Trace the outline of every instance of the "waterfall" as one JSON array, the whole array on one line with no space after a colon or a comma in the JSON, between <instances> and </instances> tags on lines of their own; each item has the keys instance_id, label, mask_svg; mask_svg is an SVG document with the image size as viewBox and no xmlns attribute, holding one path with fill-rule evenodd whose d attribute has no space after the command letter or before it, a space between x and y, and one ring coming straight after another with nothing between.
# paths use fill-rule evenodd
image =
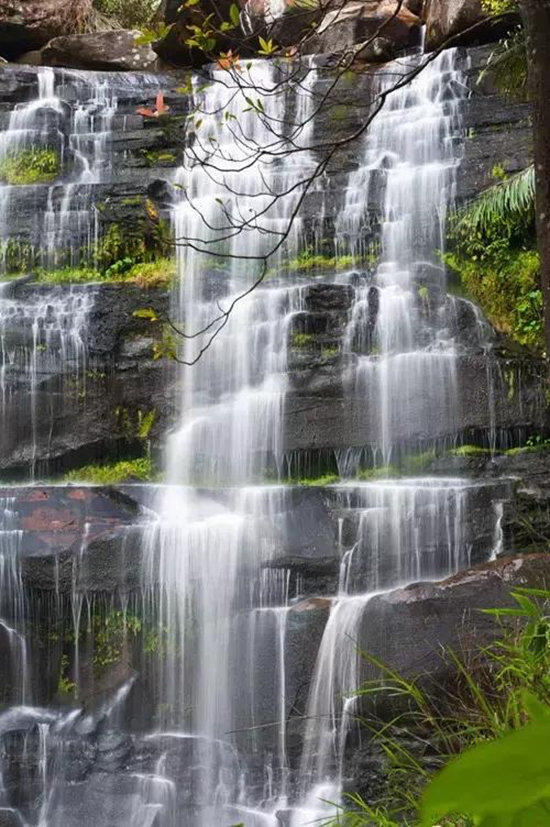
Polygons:
<instances>
[{"instance_id":1,"label":"waterfall","mask_svg":"<svg viewBox=\"0 0 550 827\"><path fill-rule=\"evenodd\" d=\"M19 516L11 496L0 501L0 635L7 643L14 706L0 715L0 808L12 808L11 749L27 763L17 769L34 802L17 810L24 827L79 827L201 827L242 823L249 827L302 827L334 814L343 792L346 747L355 724L355 693L365 674L356 643L369 644L364 612L373 597L420 580L436 580L502 553L506 492L485 496L486 484L459 477L397 476L402 457L432 451L439 442L458 438L461 358L473 348L489 356L488 329L475 307L469 307L476 342L461 341L457 302L447 296L442 260L446 216L454 198L462 144L461 104L466 95L458 52L440 54L408 85L391 93L359 144L359 163L326 173L346 182L328 205L331 183L318 179L318 91L332 76L313 62L253 61L230 72L211 66L208 77L192 78L182 165L174 176L172 220L177 247L178 278L173 290L170 323L176 343L178 414L165 443L165 483L118 488L111 495L134 509L116 539L123 544L121 582L104 594L103 568L89 592L85 572L92 552L108 570L114 519L106 506L99 529L84 505L77 531L55 559L51 605L69 628L56 651L59 684L74 684L73 709L31 707L36 676L30 669L29 609L21 572L37 548L23 543L31 521ZM0 400L3 423L0 458L15 441L32 476L39 474L39 447L71 397L83 403L94 350L87 345L94 318L94 289L86 285L56 287L9 281L9 253L19 245L33 249L32 263L49 269L94 261L101 224L97 207L106 185L136 184L131 172L114 168L113 125L135 113L135 103L160 89L159 78L39 69L31 98L16 106L0 139L0 161L27 147L56 149L62 168L55 180L30 187L1 185ZM343 480L325 487L288 485L285 423L301 379L294 337L309 312L310 291L325 281L351 297L347 321L338 321L338 357L327 367L324 353L305 367L322 386L329 371L337 378L341 416L356 418L361 438L338 456ZM123 645L106 660L126 660L113 683L95 693L95 603L121 612ZM296 275L300 252L335 250L354 259L354 272ZM384 92L404 72L419 66L421 54L370 73L370 94ZM17 227L17 203L24 197L37 203L32 226ZM491 444L496 442L495 400L489 393ZM309 195L316 206L314 217L302 218L302 199ZM67 496L88 501L82 489L69 489ZM488 386L493 389L493 362L487 357ZM134 610L136 633L132 638L126 621ZM375 468L361 467L367 452Z\"/></svg>"},{"instance_id":2,"label":"waterfall","mask_svg":"<svg viewBox=\"0 0 550 827\"><path fill-rule=\"evenodd\" d=\"M444 249L446 213L454 197L456 170L461 156L456 146L460 135L460 101L467 93L462 80L456 51L448 50L425 68L411 83L391 93L367 133L364 142L363 166L349 177L345 205L337 223L337 235L346 239L358 255L362 250L359 232L371 193L383 182L379 261L372 282L358 288L346 335L348 350L359 348L359 355L348 381L355 386L357 398L369 397L370 432L376 436L373 447L383 465L391 462L400 443L406 443L414 434L455 433L460 400L456 375L457 349L445 310L445 272L440 256ZM396 81L395 74L381 72L377 87L380 92ZM423 56L406 58L397 73L410 71Z\"/></svg>"}]
</instances>

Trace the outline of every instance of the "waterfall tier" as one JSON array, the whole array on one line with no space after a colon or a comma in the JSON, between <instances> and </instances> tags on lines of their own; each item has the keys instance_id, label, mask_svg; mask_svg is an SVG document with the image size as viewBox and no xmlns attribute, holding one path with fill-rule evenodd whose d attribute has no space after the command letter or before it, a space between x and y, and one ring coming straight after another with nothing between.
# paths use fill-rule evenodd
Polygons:
<instances>
[{"instance_id":1,"label":"waterfall tier","mask_svg":"<svg viewBox=\"0 0 550 827\"><path fill-rule=\"evenodd\" d=\"M350 107L343 120L315 110L333 75L320 65L254 61L233 79L219 66L183 94L169 77L7 68L1 79L0 171L22 158L41 159L51 180L4 182L0 189L1 473L39 479L94 460L164 454L165 483L104 486L6 484L0 491L0 685L0 816L27 827L201 827L242 822L247 827L302 827L331 814L348 784L357 724L354 693L367 673L356 643L382 657L407 649L397 615L408 618L419 650L429 658L413 601L430 598L426 624L433 643L451 593L458 592L453 619L470 603L462 572L515 549L524 506L513 477L522 475L520 455L493 456L538 427L543 407L538 364L502 354L491 328L471 301L448 294L442 258L447 212L472 182L464 116L471 103L468 58L452 49L431 62L410 85L392 93L361 139L340 151L318 178L319 144L367 113L374 97L423 58L418 54L337 87L330 109ZM130 266L118 245L125 232L143 242L137 257L144 263L170 222L176 242L178 276L170 300L164 290L110 281ZM170 115L144 119L136 110L151 105L159 89ZM49 284L52 273L76 267L79 284ZM469 465L455 448L475 439L479 453ZM181 367L155 358L175 348ZM114 262L104 257L109 244L118 250ZM83 284L86 267L99 283Z\"/></svg>"}]
</instances>

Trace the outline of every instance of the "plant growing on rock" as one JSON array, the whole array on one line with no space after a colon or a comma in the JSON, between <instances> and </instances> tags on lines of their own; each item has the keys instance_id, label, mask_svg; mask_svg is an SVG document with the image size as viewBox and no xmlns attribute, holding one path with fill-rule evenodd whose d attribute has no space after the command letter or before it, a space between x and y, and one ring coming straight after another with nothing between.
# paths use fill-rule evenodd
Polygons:
<instances>
[{"instance_id":1,"label":"plant growing on rock","mask_svg":"<svg viewBox=\"0 0 550 827\"><path fill-rule=\"evenodd\" d=\"M495 617L500 635L494 643L473 653L468 662L449 650L446 654L456 668L456 680L435 696L421 688L421 679L406 680L378 660L364 653L365 660L380 676L369 680L357 693L363 700L389 698L403 703L393 719L380 725L371 702L361 721L384 756L387 767L386 794L381 801L370 802L357 795L349 795L336 820L327 820L323 827L354 827L411 825L461 827L510 827L546 824L549 804L546 758L550 724L550 592L544 589L516 588L512 594L515 606L484 610ZM501 788L506 778L506 794Z\"/></svg>"},{"instance_id":2,"label":"plant growing on rock","mask_svg":"<svg viewBox=\"0 0 550 827\"><path fill-rule=\"evenodd\" d=\"M62 169L60 156L56 149L48 148L33 148L26 149L9 152L0 160L0 181L10 185L31 185L51 182L60 175Z\"/></svg>"}]
</instances>

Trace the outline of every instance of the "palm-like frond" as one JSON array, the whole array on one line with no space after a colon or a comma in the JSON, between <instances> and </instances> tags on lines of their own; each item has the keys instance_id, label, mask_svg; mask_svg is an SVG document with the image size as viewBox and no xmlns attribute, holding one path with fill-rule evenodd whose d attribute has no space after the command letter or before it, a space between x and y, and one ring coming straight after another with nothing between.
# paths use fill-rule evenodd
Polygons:
<instances>
[{"instance_id":1,"label":"palm-like frond","mask_svg":"<svg viewBox=\"0 0 550 827\"><path fill-rule=\"evenodd\" d=\"M457 229L483 233L498 223L505 224L518 224L527 223L534 216L535 202L535 181L534 166L532 165L521 172L506 179L485 190L475 201L463 208L456 214L455 225Z\"/></svg>"},{"instance_id":2,"label":"palm-like frond","mask_svg":"<svg viewBox=\"0 0 550 827\"><path fill-rule=\"evenodd\" d=\"M486 68L480 74L478 83L482 81L488 75L494 84L501 93L508 97L527 98L527 63L526 38L524 28L519 26L515 31L500 41L489 57Z\"/></svg>"}]
</instances>

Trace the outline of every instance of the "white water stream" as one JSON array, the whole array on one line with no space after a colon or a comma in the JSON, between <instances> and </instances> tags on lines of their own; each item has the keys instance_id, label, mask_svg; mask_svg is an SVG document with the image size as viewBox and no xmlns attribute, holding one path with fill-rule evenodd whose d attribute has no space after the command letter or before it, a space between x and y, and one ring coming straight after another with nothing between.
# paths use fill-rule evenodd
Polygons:
<instances>
[{"instance_id":1,"label":"white water stream","mask_svg":"<svg viewBox=\"0 0 550 827\"><path fill-rule=\"evenodd\" d=\"M361 638L364 609L375 594L421 579L437 579L470 565L473 545L487 560L502 549L502 503L489 514L489 538L480 550L468 517L479 488L466 480L417 477L342 484L324 493L339 515L339 591L315 604L327 625L298 638L302 581L283 563L308 527L291 523L296 491L280 482L285 464L285 416L292 323L305 308L305 287L282 268L303 249L305 229L299 212L283 248L262 261L282 241L315 164L314 70L289 88L277 63L254 61L233 81L218 68L207 86L196 80L185 160L177 179L181 200L173 209L180 275L172 314L188 338L181 350L179 416L166 445L167 479L158 518L147 526L141 581L143 601L155 622L150 680L156 702L154 720L142 721L141 766L118 776L103 754L125 757L126 741L115 730L124 720L125 704L140 680L133 675L99 709L98 770L89 780L85 800L99 827L209 827L242 822L248 827L301 827L332 813L341 793L346 736L353 725L353 694L363 674L354 643ZM391 95L364 138L360 168L350 172L335 230L339 248L362 259L362 227L374 202L381 217L379 263L365 287L357 287L342 347L349 366L343 384L366 401L365 436L380 466L390 465L411 434L454 433L460 396L456 366L458 353L440 258L447 209L452 202L460 153L460 101L465 94L457 54L449 51L436 59L409 85ZM66 77L79 100L61 145L76 170L70 183L50 187L42 227L46 263L55 264L60 249L72 259L97 239L92 194L108 167L108 142L118 98L107 78ZM21 308L14 297L0 297L2 415L10 409L9 369L22 359L30 379L31 420L34 424L42 361L53 360L83 371L87 319L92 309L78 291L64 295L63 304ZM65 752L94 730L88 716L24 708L0 716L0 737L17 727L37 754L40 808L26 823L35 827L79 824L80 789L66 773ZM20 703L27 703L26 649L18 621L17 538L6 502L0 533L0 576L10 609L0 626L8 638L21 690ZM48 71L39 73L38 98L14 112L0 152L45 139L42 129L63 114L67 89ZM86 614L73 567L74 675L80 678L80 639ZM22 349L10 333L14 319L33 330L32 348ZM4 187L0 219L7 223L12 188ZM396 79L383 73L373 81L374 92ZM295 706L304 682L310 689L297 716ZM78 568L88 538L87 527L75 560ZM249 294L248 289L262 274L267 277ZM302 718L297 738L293 716Z\"/></svg>"}]
</instances>

